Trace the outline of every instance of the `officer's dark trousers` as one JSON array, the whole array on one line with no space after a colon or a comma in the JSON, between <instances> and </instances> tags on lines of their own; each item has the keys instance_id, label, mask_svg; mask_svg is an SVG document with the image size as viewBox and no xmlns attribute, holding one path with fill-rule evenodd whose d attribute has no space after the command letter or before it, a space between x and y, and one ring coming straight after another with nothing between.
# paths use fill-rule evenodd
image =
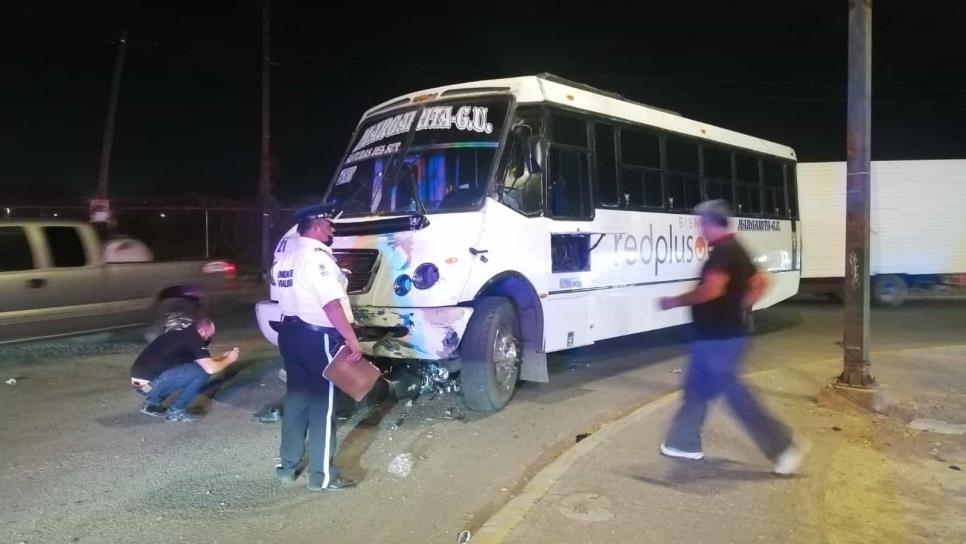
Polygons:
<instances>
[{"instance_id":1,"label":"officer's dark trousers","mask_svg":"<svg viewBox=\"0 0 966 544\"><path fill-rule=\"evenodd\" d=\"M326 333L315 331L296 325L282 324L279 333L279 347L285 363L287 389L283 404L282 435L280 452L281 470L294 470L298 467L305 452L307 435L309 457L308 466L310 482L325 486L338 476L338 471L333 463L336 447L335 410L335 395L334 386L322 377L323 369L344 342L335 329L326 329Z\"/></svg>"}]
</instances>

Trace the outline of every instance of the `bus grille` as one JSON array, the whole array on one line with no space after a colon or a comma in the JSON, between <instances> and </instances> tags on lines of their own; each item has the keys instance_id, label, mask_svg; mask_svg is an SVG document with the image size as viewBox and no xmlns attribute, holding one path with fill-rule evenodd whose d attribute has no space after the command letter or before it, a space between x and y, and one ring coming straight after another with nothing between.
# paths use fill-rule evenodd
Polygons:
<instances>
[{"instance_id":1,"label":"bus grille","mask_svg":"<svg viewBox=\"0 0 966 544\"><path fill-rule=\"evenodd\" d=\"M334 250L333 254L339 267L349 272L348 277L348 294L359 294L367 292L370 288L372 280L377 268L379 257L379 250Z\"/></svg>"}]
</instances>

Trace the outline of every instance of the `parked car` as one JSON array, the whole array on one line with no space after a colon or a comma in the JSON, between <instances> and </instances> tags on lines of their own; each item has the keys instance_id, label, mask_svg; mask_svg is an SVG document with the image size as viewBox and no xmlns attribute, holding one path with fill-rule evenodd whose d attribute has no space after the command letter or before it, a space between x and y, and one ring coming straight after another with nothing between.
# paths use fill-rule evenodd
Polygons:
<instances>
[{"instance_id":1,"label":"parked car","mask_svg":"<svg viewBox=\"0 0 966 544\"><path fill-rule=\"evenodd\" d=\"M128 262L105 262L105 250L92 225L76 221L20 220L0 220L0 343L4 343L146 325L145 336L149 341L169 328L182 326L207 309L211 301L230 293L235 281L236 266L228 261Z\"/></svg>"}]
</instances>

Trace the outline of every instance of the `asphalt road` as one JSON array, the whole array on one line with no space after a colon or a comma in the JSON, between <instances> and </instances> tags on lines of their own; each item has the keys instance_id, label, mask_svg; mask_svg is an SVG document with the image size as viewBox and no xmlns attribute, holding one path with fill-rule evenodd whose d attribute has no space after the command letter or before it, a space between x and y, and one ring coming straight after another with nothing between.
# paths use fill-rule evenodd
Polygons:
<instances>
[{"instance_id":1,"label":"asphalt road","mask_svg":"<svg viewBox=\"0 0 966 544\"><path fill-rule=\"evenodd\" d=\"M260 339L248 306L220 319L214 350L240 345L243 356L232 376L208 389L212 398L196 404L207 415L194 424L171 424L137 413L141 400L129 391L127 368L142 345L134 332L0 347L0 542L54 543L59 542L250 542L353 542L453 543L462 529L473 530L524 485L527 478L585 432L677 387L688 331L675 329L620 339L551 356L551 384L523 384L511 404L499 414L482 415L466 412L457 393L360 409L342 426L339 465L362 484L348 492L311 493L302 482L286 487L274 480L272 469L277 455L279 425L254 423L251 414L282 396L283 386L274 376L279 364L276 349ZM841 357L841 306L822 302L790 302L760 313L757 318L758 332L747 366L752 371ZM965 343L966 301L923 300L897 309L876 310L872 319L873 350L878 351ZM386 471L392 459L407 452L416 460L412 473L403 479Z\"/></svg>"}]
</instances>

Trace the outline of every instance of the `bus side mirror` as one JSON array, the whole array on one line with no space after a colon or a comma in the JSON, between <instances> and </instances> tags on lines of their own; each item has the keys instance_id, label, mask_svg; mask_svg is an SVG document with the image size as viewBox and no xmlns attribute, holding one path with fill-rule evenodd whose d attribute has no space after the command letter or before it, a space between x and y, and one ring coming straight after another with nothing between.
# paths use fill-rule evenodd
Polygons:
<instances>
[{"instance_id":1,"label":"bus side mirror","mask_svg":"<svg viewBox=\"0 0 966 544\"><path fill-rule=\"evenodd\" d=\"M532 134L526 141L527 150L526 157L526 162L529 172L533 174L539 174L543 172L541 162L543 154L543 143L541 137Z\"/></svg>"},{"instance_id":2,"label":"bus side mirror","mask_svg":"<svg viewBox=\"0 0 966 544\"><path fill-rule=\"evenodd\" d=\"M542 172L542 168L540 161L542 150L542 144L541 140L538 136L533 134L533 130L529 125L523 124L519 124L513 127L514 140L513 159L514 170L518 172L522 175L524 168L528 174L538 174Z\"/></svg>"}]
</instances>

